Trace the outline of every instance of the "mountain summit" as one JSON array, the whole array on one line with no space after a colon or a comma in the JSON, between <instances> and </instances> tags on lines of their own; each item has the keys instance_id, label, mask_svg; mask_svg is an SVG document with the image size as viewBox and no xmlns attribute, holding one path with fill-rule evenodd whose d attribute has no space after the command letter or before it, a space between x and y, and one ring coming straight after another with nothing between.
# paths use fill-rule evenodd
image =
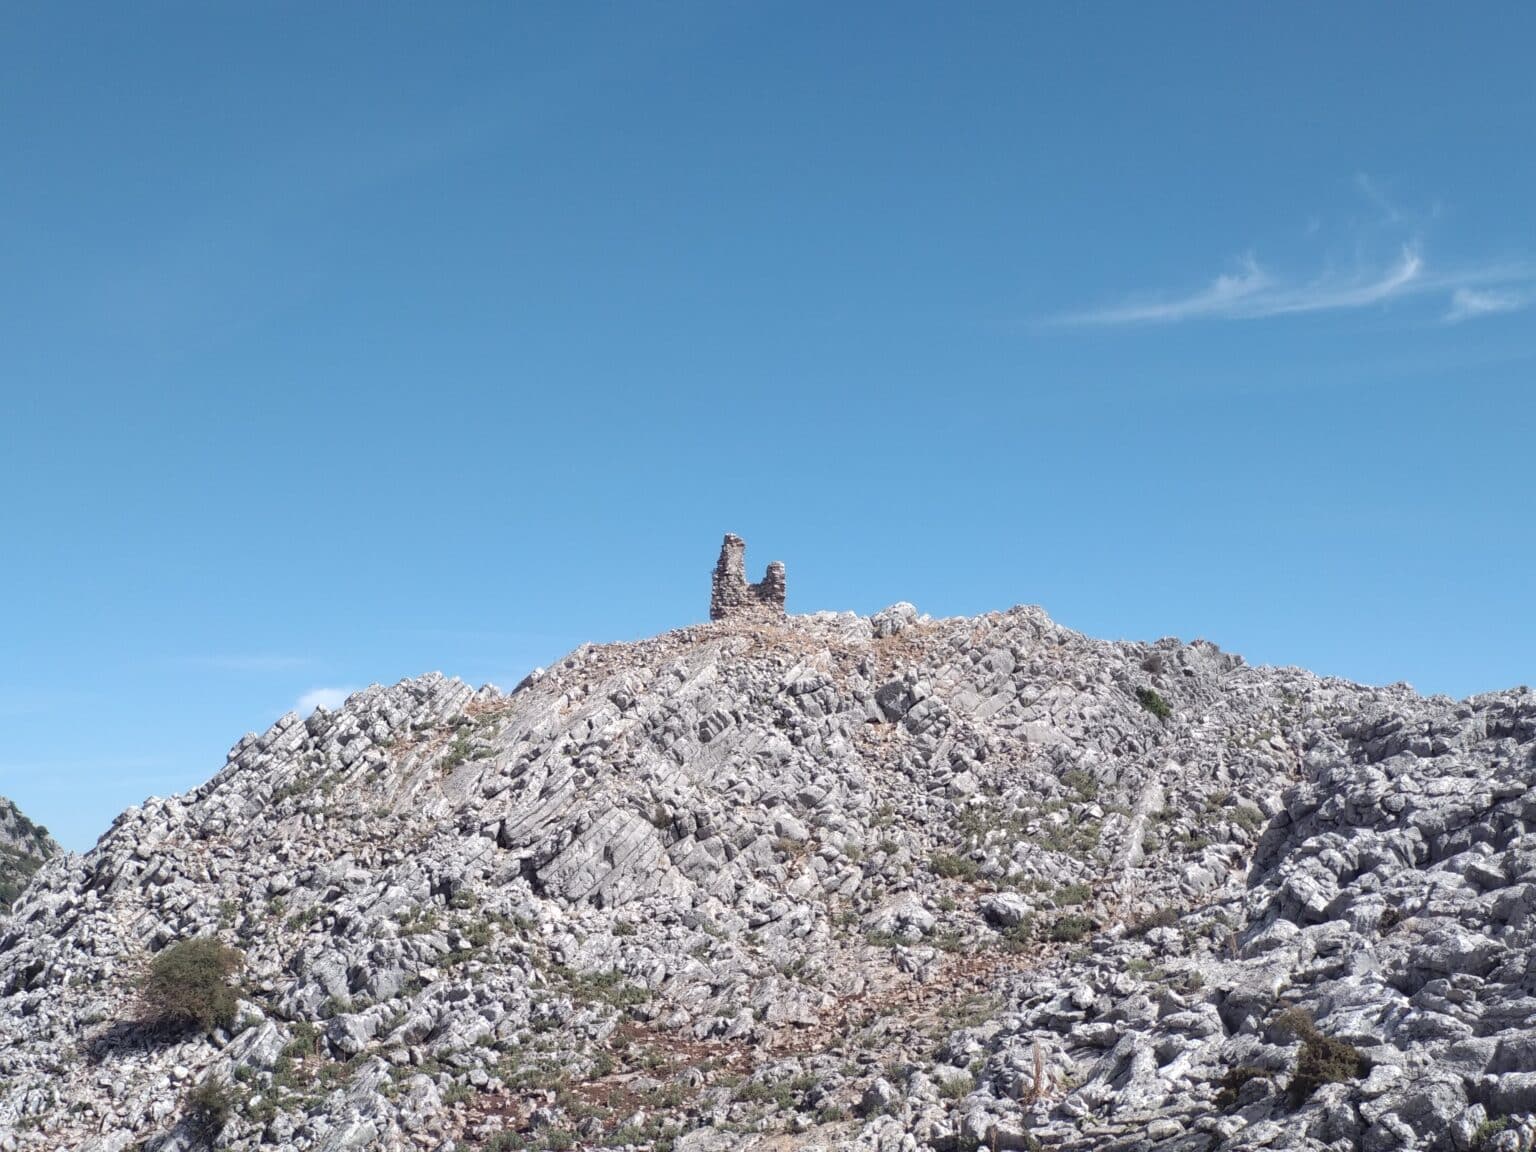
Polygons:
<instances>
[{"instance_id":1,"label":"mountain summit","mask_svg":"<svg viewBox=\"0 0 1536 1152\"><path fill-rule=\"evenodd\" d=\"M938 1150L1525 1149L1536 1131L1536 987L1530 963L1536 889L1536 693L1522 689L1457 701L1248 664L1207 642L1106 643L1056 625L1037 607L937 621L902 603L876 614L783 615L783 567L750 587L730 537L712 586L748 609L638 643L584 646L507 692L432 675L355 693L340 709L290 716L236 744L221 771L194 792L129 809L90 854L52 858L34 878L0 937L0 1149L173 1152L205 1147L310 1152L561 1148ZM173 988L233 991L227 1019L166 1014L148 978L196 956L224 958Z\"/></svg>"}]
</instances>

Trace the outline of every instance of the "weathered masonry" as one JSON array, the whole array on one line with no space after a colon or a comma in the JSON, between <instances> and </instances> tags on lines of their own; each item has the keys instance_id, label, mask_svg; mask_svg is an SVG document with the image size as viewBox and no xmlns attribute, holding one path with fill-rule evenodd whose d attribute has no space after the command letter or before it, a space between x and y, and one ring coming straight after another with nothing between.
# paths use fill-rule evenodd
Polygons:
<instances>
[{"instance_id":1,"label":"weathered masonry","mask_svg":"<svg viewBox=\"0 0 1536 1152\"><path fill-rule=\"evenodd\" d=\"M779 620L785 616L786 586L785 567L776 560L768 565L764 579L760 583L748 584L745 573L745 541L733 534L726 534L713 575L710 618L715 621L746 619L770 621Z\"/></svg>"}]
</instances>

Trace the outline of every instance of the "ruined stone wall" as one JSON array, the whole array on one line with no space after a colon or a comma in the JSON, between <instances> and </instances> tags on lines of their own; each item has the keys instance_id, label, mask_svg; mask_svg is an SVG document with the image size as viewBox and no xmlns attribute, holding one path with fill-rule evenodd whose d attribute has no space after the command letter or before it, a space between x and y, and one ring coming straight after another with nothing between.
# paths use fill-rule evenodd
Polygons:
<instances>
[{"instance_id":1,"label":"ruined stone wall","mask_svg":"<svg viewBox=\"0 0 1536 1152\"><path fill-rule=\"evenodd\" d=\"M748 584L745 573L745 541L733 534L727 534L724 539L718 561L713 573L710 618L715 621L741 619L778 620L785 616L786 580L784 564L776 561L769 564L764 579L757 584Z\"/></svg>"}]
</instances>

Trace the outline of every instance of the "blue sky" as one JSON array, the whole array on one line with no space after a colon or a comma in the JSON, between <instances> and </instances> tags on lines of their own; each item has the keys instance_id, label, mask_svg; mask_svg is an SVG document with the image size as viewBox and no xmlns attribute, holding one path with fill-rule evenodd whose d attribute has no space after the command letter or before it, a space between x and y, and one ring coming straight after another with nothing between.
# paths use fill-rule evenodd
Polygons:
<instances>
[{"instance_id":1,"label":"blue sky","mask_svg":"<svg viewBox=\"0 0 1536 1152\"><path fill-rule=\"evenodd\" d=\"M702 619L719 535L745 535L750 569L786 561L792 610L875 609L902 598L937 616L1039 603L1065 624L1107 637L1205 636L1252 659L1460 695L1536 680L1536 433L1535 8L1427 5L697 5L7 5L0 45L0 477L1 481L0 789L74 848L87 848L126 804L191 786L218 770L229 745L299 703L433 669L506 686L580 642L636 638Z\"/></svg>"}]
</instances>

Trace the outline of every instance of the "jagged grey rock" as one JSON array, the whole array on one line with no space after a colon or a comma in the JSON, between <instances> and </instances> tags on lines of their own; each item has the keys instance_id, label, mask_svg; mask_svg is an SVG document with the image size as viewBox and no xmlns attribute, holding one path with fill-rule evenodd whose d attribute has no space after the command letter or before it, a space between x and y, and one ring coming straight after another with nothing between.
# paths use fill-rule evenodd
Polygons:
<instances>
[{"instance_id":1,"label":"jagged grey rock","mask_svg":"<svg viewBox=\"0 0 1536 1152\"><path fill-rule=\"evenodd\" d=\"M356 693L338 710L291 716L239 743L207 785L126 811L92 852L45 863L0 934L0 1149L198 1147L187 1095L207 1080L226 1085L233 1106L218 1148L452 1150L497 1146L731 1149L1416 1149L1531 1148L1536 1130L1536 915L1536 694L1525 688L1458 701L1246 664L1206 642L1099 642L1056 625L1036 608L937 621L901 604L881 613L726 620L627 645L585 646L508 694L433 675ZM173 940L214 934L244 953L239 1023L231 1034L165 1035L136 1025L135 983L149 957ZM1361 1054L1363 1075L1294 1100L1290 1085L1306 1042L1293 1008Z\"/></svg>"},{"instance_id":2,"label":"jagged grey rock","mask_svg":"<svg viewBox=\"0 0 1536 1152\"><path fill-rule=\"evenodd\" d=\"M44 828L28 819L12 801L0 796L0 921L4 920L12 905L32 876L45 861L60 853L61 849Z\"/></svg>"}]
</instances>

